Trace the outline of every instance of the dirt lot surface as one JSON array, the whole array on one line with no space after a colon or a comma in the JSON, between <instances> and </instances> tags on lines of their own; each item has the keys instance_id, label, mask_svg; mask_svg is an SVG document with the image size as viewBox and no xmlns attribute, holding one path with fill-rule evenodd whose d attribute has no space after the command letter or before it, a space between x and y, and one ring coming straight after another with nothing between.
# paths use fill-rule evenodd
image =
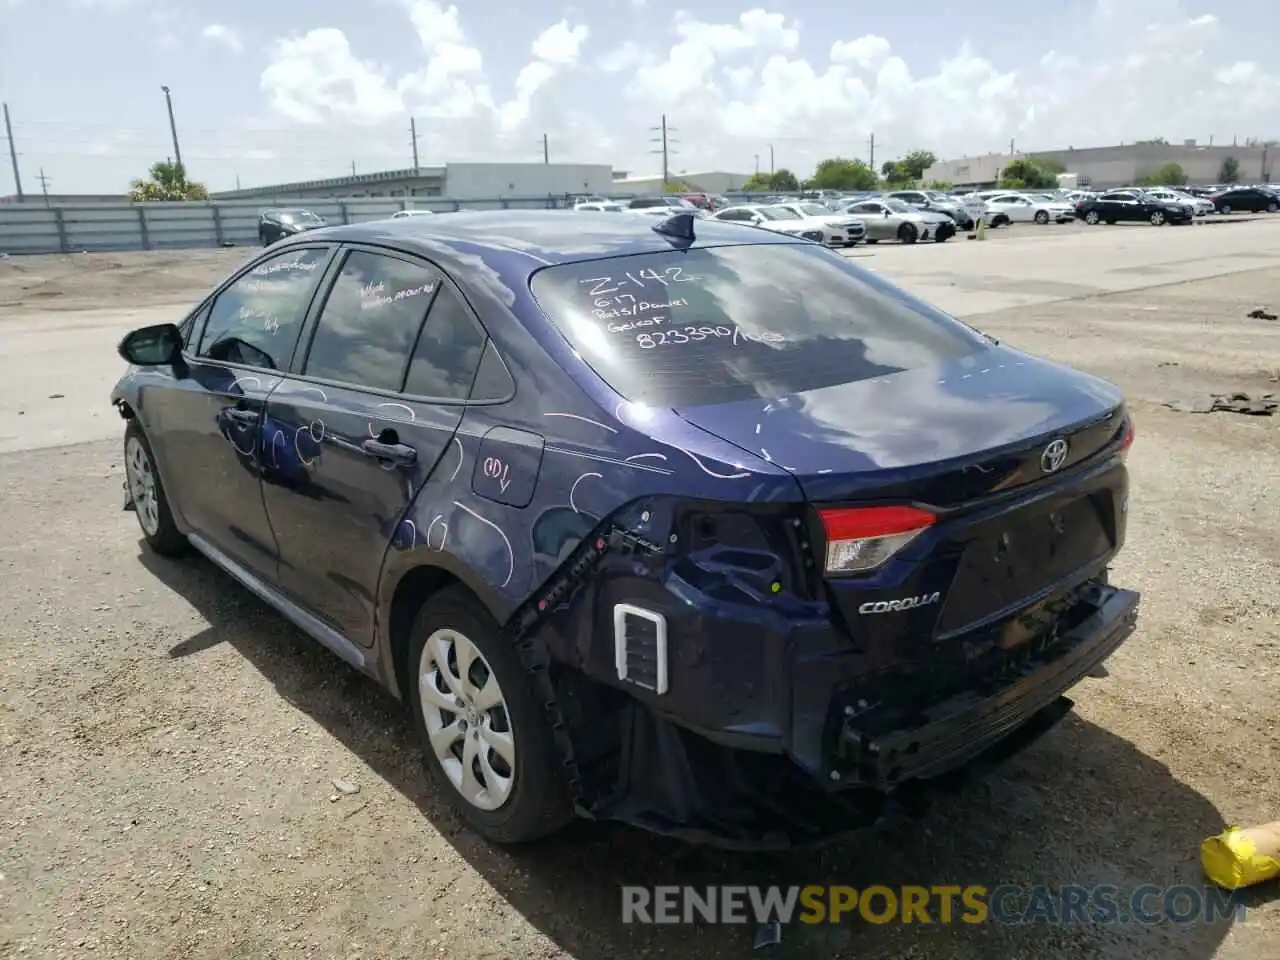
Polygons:
<instances>
[{"instance_id":1,"label":"dirt lot surface","mask_svg":"<svg viewBox=\"0 0 1280 960\"><path fill-rule=\"evenodd\" d=\"M752 857L681 846L618 827L582 824L550 842L514 853L489 847L464 831L426 780L409 730L392 701L201 560L163 561L141 549L135 518L121 511L120 427L104 394L122 367L111 347L127 327L169 315L247 255L240 251L0 261L0 577L0 957L209 958L674 958L1084 958L1186 960L1280 959L1280 888L1258 888L1243 923L985 926L870 924L788 928L780 945L753 955L750 928L621 926L620 884L1023 884L1201 885L1197 845L1225 823L1280 820L1280 761L1276 701L1280 679L1280 417L1176 413L1162 403L1207 393L1280 391L1280 322L1246 317L1257 306L1280 314L1280 223L1174 229L1061 227L992 242L854 251L864 263L1013 344L1112 378L1126 389L1138 418L1129 537L1112 580L1144 591L1142 627L1109 664L1111 677L1085 681L1075 692L1077 712L1027 752L914 824L892 824L817 852Z\"/></svg>"}]
</instances>

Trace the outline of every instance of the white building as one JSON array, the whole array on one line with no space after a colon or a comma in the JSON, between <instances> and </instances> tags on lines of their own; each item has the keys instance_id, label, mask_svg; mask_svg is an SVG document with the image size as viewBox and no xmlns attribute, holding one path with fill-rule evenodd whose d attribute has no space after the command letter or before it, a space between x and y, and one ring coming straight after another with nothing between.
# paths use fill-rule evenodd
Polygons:
<instances>
[{"instance_id":1,"label":"white building","mask_svg":"<svg viewBox=\"0 0 1280 960\"><path fill-rule=\"evenodd\" d=\"M670 182L686 185L690 192L717 195L741 189L751 175L715 171L711 172L670 174ZM624 174L616 174L609 192L616 195L655 195L664 193L665 184L661 175L631 177Z\"/></svg>"}]
</instances>

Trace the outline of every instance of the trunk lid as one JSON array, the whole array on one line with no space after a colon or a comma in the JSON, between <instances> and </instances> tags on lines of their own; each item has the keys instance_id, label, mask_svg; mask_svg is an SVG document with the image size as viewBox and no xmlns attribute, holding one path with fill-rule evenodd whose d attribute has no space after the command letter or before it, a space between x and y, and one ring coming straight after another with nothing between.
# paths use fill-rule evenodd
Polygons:
<instances>
[{"instance_id":1,"label":"trunk lid","mask_svg":"<svg viewBox=\"0 0 1280 960\"><path fill-rule=\"evenodd\" d=\"M911 499L943 507L1036 482L1085 460L1114 440L1122 425L1122 393L1105 380L997 345L978 354L877 379L846 383L782 397L769 403L743 401L679 409L679 415L695 425L793 473L808 500L818 503L860 499ZM1047 462L1046 446L1058 439L1067 441L1066 458L1059 465Z\"/></svg>"}]
</instances>

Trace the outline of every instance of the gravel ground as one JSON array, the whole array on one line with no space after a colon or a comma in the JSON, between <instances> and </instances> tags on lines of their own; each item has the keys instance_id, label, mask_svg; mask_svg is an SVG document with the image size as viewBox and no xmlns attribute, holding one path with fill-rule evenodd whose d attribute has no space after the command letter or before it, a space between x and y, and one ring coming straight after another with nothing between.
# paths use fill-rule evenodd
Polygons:
<instances>
[{"instance_id":1,"label":"gravel ground","mask_svg":"<svg viewBox=\"0 0 1280 960\"><path fill-rule=\"evenodd\" d=\"M118 438L0 455L0 569L7 603L0 605L0 957L215 958L533 958L710 960L751 955L752 931L739 927L658 928L620 925L618 886L639 883L1040 884L1199 885L1198 842L1227 823L1280 819L1275 691L1280 688L1280 482L1280 417L1177 414L1162 403L1205 392L1280 391L1280 324L1244 316L1258 306L1280 313L1280 267L1259 262L1228 277L1180 283L1156 269L1144 290L1091 294L967 317L1008 342L1109 377L1125 387L1138 418L1129 540L1112 577L1145 593L1141 629L1109 663L1111 675L1076 688L1077 712L1023 755L913 824L893 824L815 853L751 857L681 846L619 827L580 824L552 842L513 853L486 846L462 828L425 777L408 728L393 702L201 560L165 561L142 550L134 517L120 510L122 470ZM782 958L1086 958L1183 960L1280 958L1280 898L1273 884L1251 892L1247 923L1027 927L866 925L789 928L771 955ZM33 258L0 279L0 329L53 303L132 306L179 301L237 264L247 251L92 258L116 265L80 272L76 258ZM886 275L921 252L909 249L876 256ZM1051 259L1060 243L1111 243L1108 239L1035 243ZM1280 265L1273 231L1261 255ZM19 402L0 388L0 413ZM963 247L938 254L978 257Z\"/></svg>"}]
</instances>

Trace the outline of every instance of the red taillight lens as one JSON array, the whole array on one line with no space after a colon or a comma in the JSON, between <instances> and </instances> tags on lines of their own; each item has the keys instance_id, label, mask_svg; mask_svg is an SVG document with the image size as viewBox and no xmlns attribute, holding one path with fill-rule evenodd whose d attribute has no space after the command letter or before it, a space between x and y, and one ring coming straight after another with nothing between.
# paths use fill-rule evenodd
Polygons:
<instances>
[{"instance_id":1,"label":"red taillight lens","mask_svg":"<svg viewBox=\"0 0 1280 960\"><path fill-rule=\"evenodd\" d=\"M1126 457L1136 438L1136 432L1133 420L1129 418L1126 423L1125 430L1119 451L1120 457Z\"/></svg>"},{"instance_id":2,"label":"red taillight lens","mask_svg":"<svg viewBox=\"0 0 1280 960\"><path fill-rule=\"evenodd\" d=\"M880 507L836 508L819 510L826 535L826 574L838 574L866 572L878 568L936 522L936 517L928 511L908 506L884 506Z\"/></svg>"}]
</instances>

